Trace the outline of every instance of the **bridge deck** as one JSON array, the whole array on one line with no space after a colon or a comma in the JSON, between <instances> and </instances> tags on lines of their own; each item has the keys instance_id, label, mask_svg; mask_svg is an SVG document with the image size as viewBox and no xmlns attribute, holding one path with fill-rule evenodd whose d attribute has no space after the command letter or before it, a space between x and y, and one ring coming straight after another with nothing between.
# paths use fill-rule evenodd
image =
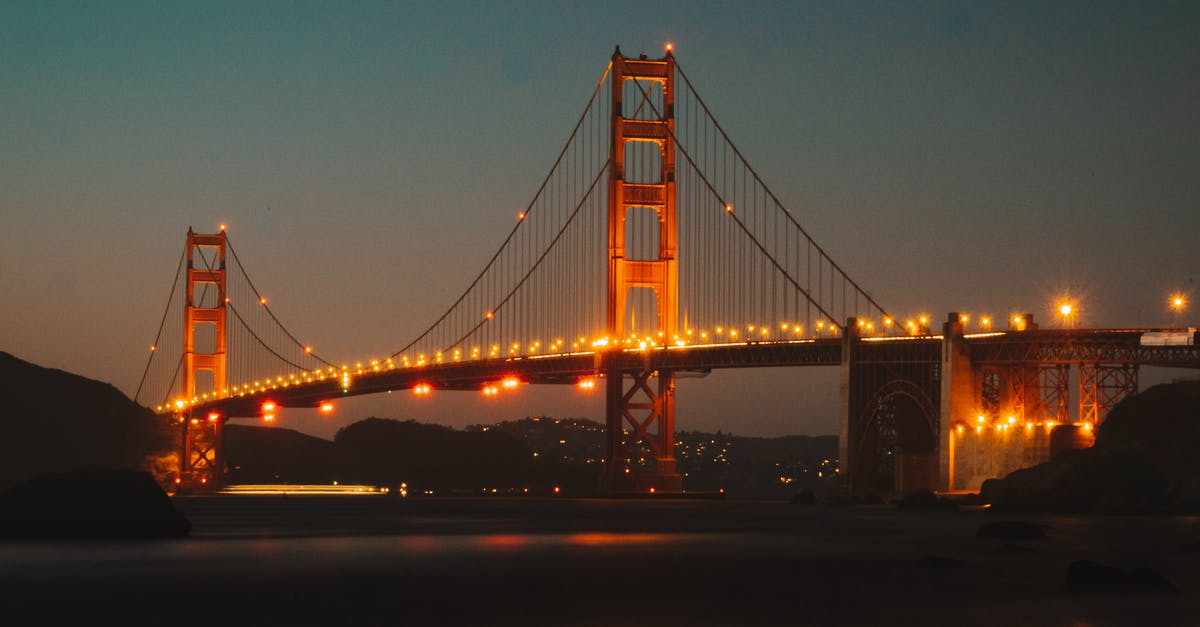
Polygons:
<instances>
[{"instance_id":1,"label":"bridge deck","mask_svg":"<svg viewBox=\"0 0 1200 627\"><path fill-rule=\"evenodd\" d=\"M338 398L410 389L422 383L443 390L477 390L511 376L530 384L574 384L582 378L596 376L612 365L626 372L655 370L708 371L715 369L761 367L832 366L841 364L842 340L838 338L752 342L631 350L598 351L467 361L411 367L360 369L349 373L350 384L343 390L342 373L309 383L279 385L262 390L193 404L193 412L215 411L231 417L257 416L261 403L268 399L283 407L316 407L322 402ZM1006 331L965 335L975 365L1098 363L1200 368L1200 347L1196 346L1194 330L1164 332L1152 329ZM857 364L941 363L942 336L866 338L855 342ZM1170 343L1169 337L1188 335L1187 343Z\"/></svg>"}]
</instances>

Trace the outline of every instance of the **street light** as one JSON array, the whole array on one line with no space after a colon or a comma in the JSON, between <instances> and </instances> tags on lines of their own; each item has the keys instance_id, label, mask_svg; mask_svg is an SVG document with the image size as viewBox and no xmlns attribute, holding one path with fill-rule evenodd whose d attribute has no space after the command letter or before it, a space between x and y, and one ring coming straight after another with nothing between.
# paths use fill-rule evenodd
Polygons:
<instances>
[{"instance_id":1,"label":"street light","mask_svg":"<svg viewBox=\"0 0 1200 627\"><path fill-rule=\"evenodd\" d=\"M1187 306L1187 300L1185 296L1179 293L1176 293L1171 295L1168 302L1171 313L1171 326L1173 329L1176 325L1176 316Z\"/></svg>"},{"instance_id":2,"label":"street light","mask_svg":"<svg viewBox=\"0 0 1200 627\"><path fill-rule=\"evenodd\" d=\"M1064 321L1064 328L1070 328L1072 325L1072 315L1074 311L1074 308L1072 304L1068 302L1062 302L1059 306L1058 310Z\"/></svg>"}]
</instances>

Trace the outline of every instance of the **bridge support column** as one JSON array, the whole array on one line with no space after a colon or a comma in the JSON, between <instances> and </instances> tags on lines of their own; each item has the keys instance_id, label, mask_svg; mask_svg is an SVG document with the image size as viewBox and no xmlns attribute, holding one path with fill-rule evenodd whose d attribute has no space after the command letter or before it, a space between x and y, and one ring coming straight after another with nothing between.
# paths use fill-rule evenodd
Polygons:
<instances>
[{"instance_id":1,"label":"bridge support column","mask_svg":"<svg viewBox=\"0 0 1200 627\"><path fill-rule=\"evenodd\" d=\"M839 456L838 461L841 477L842 489L849 494L856 491L855 481L861 461L855 458L857 447L852 444L862 427L854 428L860 410L862 391L862 377L857 375L857 349L859 337L859 328L855 318L849 318L846 322L842 338L839 392L840 400L839 423Z\"/></svg>"},{"instance_id":2,"label":"bridge support column","mask_svg":"<svg viewBox=\"0 0 1200 627\"><path fill-rule=\"evenodd\" d=\"M989 422L1014 418L1022 424L1028 420L1037 420L1043 413L1043 397L1041 385L1041 374L1037 365L1019 364L1005 369L1000 376L1001 381L999 402L995 414L988 417Z\"/></svg>"},{"instance_id":3,"label":"bridge support column","mask_svg":"<svg viewBox=\"0 0 1200 627\"><path fill-rule=\"evenodd\" d=\"M626 388L626 375L619 368L614 367L607 370L606 395L606 427L608 447L603 488L608 491L632 491L679 492L682 487L674 455L674 402L675 386L673 372L637 371L630 373L630 386Z\"/></svg>"},{"instance_id":4,"label":"bridge support column","mask_svg":"<svg viewBox=\"0 0 1200 627\"><path fill-rule=\"evenodd\" d=\"M1095 426L1102 422L1111 408L1118 402L1126 397L1137 393L1138 385L1138 364L1109 365L1083 362L1079 364L1079 422L1086 423Z\"/></svg>"},{"instance_id":5,"label":"bridge support column","mask_svg":"<svg viewBox=\"0 0 1200 627\"><path fill-rule=\"evenodd\" d=\"M961 478L955 476L956 466L962 464L961 455L956 455L955 446L961 444L961 439L953 436L966 432L957 427L971 425L982 408L982 374L974 365L971 359L969 347L963 337L964 333L963 324L958 313L951 313L943 327L940 404L938 426L938 490L947 491L963 488Z\"/></svg>"}]
</instances>

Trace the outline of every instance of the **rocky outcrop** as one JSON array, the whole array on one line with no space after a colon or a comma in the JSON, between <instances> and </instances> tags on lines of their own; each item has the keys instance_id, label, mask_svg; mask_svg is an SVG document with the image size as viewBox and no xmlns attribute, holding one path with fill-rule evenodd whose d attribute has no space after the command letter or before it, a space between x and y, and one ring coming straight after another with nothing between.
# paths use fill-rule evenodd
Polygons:
<instances>
[{"instance_id":1,"label":"rocky outcrop","mask_svg":"<svg viewBox=\"0 0 1200 627\"><path fill-rule=\"evenodd\" d=\"M981 497L995 511L1011 512L1125 514L1163 512L1169 508L1167 477L1154 465L1139 459L1103 451L1088 449L1064 456L1059 460L1017 471L1004 478L985 481L981 488Z\"/></svg>"},{"instance_id":2,"label":"rocky outcrop","mask_svg":"<svg viewBox=\"0 0 1200 627\"><path fill-rule=\"evenodd\" d=\"M58 473L43 475L13 487L0 496L0 537L105 539L110 538L164 538L185 536L190 532L191 524L174 506L170 499L148 472L98 467L89 467Z\"/></svg>"},{"instance_id":3,"label":"rocky outcrop","mask_svg":"<svg viewBox=\"0 0 1200 627\"><path fill-rule=\"evenodd\" d=\"M993 510L1015 512L1124 514L1133 513L1186 512L1200 509L1200 428L1200 381L1186 381L1155 386L1118 404L1100 427L1094 447L1070 452L1053 461L1014 472L1003 478L984 481L979 495Z\"/></svg>"},{"instance_id":4,"label":"rocky outcrop","mask_svg":"<svg viewBox=\"0 0 1200 627\"><path fill-rule=\"evenodd\" d=\"M918 489L907 494L896 503L898 509L931 510L957 510L959 505L944 497L939 497L932 492L926 489Z\"/></svg>"}]
</instances>

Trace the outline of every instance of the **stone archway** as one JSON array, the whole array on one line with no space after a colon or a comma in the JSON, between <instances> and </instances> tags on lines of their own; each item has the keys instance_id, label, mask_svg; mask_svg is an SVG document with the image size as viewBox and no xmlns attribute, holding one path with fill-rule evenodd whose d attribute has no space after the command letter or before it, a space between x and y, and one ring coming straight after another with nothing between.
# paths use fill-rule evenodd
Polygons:
<instances>
[{"instance_id":1,"label":"stone archway","mask_svg":"<svg viewBox=\"0 0 1200 627\"><path fill-rule=\"evenodd\" d=\"M854 459L858 460L852 480L858 491L881 494L898 493L902 494L918 488L934 489L937 482L937 458L939 413L932 399L926 390L912 381L900 379L887 382L873 393L858 418L859 428L855 443Z\"/></svg>"}]
</instances>

